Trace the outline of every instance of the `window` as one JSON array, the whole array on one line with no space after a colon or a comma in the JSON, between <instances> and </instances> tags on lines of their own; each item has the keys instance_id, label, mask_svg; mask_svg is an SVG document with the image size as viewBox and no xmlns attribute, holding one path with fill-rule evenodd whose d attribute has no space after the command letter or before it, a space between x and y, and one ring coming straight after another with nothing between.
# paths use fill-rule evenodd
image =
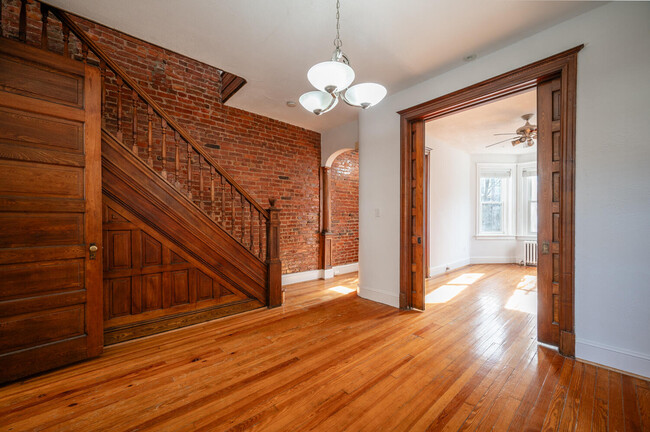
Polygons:
<instances>
[{"instance_id":1,"label":"window","mask_svg":"<svg viewBox=\"0 0 650 432\"><path fill-rule=\"evenodd\" d=\"M514 234L511 225L513 218L510 212L514 209L512 205L512 178L513 166L509 164L477 164L478 192L477 227L477 236L510 236Z\"/></svg>"},{"instance_id":2,"label":"window","mask_svg":"<svg viewBox=\"0 0 650 432\"><path fill-rule=\"evenodd\" d=\"M536 167L530 167L521 168L521 188L520 199L522 204L520 208L521 213L519 235L533 237L537 235L537 174Z\"/></svg>"}]
</instances>

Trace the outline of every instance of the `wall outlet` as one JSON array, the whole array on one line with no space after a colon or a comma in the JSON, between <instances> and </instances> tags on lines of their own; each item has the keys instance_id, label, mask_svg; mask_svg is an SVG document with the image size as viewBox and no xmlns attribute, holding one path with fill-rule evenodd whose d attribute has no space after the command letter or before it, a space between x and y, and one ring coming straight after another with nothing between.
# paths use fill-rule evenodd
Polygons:
<instances>
[{"instance_id":1,"label":"wall outlet","mask_svg":"<svg viewBox=\"0 0 650 432\"><path fill-rule=\"evenodd\" d=\"M374 214L376 218L379 218L380 216L380 210L379 208L375 208L374 210Z\"/></svg>"}]
</instances>

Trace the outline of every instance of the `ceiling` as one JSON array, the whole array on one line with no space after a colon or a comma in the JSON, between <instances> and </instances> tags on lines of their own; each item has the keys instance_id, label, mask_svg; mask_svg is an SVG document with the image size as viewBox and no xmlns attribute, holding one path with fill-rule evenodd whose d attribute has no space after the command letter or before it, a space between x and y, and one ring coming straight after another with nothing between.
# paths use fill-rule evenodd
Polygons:
<instances>
[{"instance_id":1,"label":"ceiling","mask_svg":"<svg viewBox=\"0 0 650 432\"><path fill-rule=\"evenodd\" d=\"M529 91L498 100L494 102L431 121L426 123L425 133L426 145L432 148L442 143L450 145L463 150L471 154L519 154L534 153L537 149L536 145L529 147L521 144L513 147L509 141L487 148L486 146L510 137L506 136L495 136L496 133L510 133L514 131L525 123L521 116L527 113L536 113L536 93L534 89ZM536 116L532 116L531 124L536 124Z\"/></svg>"},{"instance_id":2,"label":"ceiling","mask_svg":"<svg viewBox=\"0 0 650 432\"><path fill-rule=\"evenodd\" d=\"M357 109L340 104L330 113L317 117L300 107L287 108L286 101L297 101L301 94L312 89L306 77L307 70L315 63L328 60L332 53L335 30L335 0L330 0L49 0L51 4L126 33L244 77L249 82L227 104L320 132L357 119ZM470 0L341 0L341 35L343 47L356 73L356 82L377 81L387 87L389 95L462 63L464 57L473 54L481 56L602 4L602 2Z\"/></svg>"}]
</instances>

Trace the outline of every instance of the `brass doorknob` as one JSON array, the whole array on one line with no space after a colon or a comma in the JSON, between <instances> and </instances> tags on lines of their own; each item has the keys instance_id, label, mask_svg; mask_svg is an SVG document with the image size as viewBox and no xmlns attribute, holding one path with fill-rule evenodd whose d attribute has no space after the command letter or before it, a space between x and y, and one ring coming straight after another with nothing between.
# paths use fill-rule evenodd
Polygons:
<instances>
[{"instance_id":1,"label":"brass doorknob","mask_svg":"<svg viewBox=\"0 0 650 432\"><path fill-rule=\"evenodd\" d=\"M89 246L89 251L92 252L97 252L98 248L95 244L91 244L90 248Z\"/></svg>"}]
</instances>

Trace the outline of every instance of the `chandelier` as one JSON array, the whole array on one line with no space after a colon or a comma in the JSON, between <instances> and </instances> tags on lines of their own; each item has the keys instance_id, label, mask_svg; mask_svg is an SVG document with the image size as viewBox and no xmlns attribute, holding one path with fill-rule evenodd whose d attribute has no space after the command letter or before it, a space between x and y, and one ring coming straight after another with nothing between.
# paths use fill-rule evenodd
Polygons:
<instances>
[{"instance_id":1,"label":"chandelier","mask_svg":"<svg viewBox=\"0 0 650 432\"><path fill-rule=\"evenodd\" d=\"M355 78L355 72L349 65L349 60L342 50L342 42L339 35L340 27L340 4L337 0L336 7L336 37L334 41L335 50L330 61L321 62L311 67L307 75L309 81L317 90L304 93L299 100L300 104L307 110L317 115L323 114L333 109L341 99L349 105L366 109L380 102L387 94L386 88L380 84L372 83L361 83L350 87Z\"/></svg>"}]
</instances>

